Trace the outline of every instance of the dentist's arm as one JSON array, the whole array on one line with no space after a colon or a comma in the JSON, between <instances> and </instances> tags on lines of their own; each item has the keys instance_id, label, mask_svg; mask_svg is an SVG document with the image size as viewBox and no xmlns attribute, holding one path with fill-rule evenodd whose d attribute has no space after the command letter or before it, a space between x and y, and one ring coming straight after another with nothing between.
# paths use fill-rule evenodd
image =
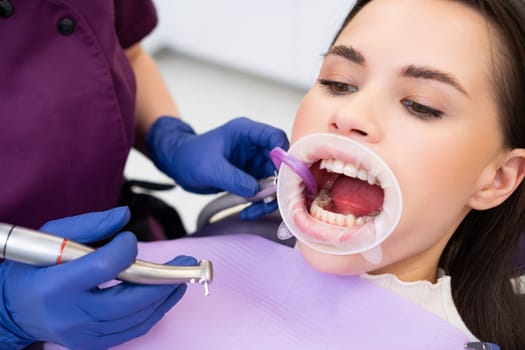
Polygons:
<instances>
[{"instance_id":1,"label":"dentist's arm","mask_svg":"<svg viewBox=\"0 0 525 350\"><path fill-rule=\"evenodd\" d=\"M171 96L154 60L148 53L144 51L140 44L135 44L125 51L135 75L137 89L136 96L136 122L135 147L142 152L146 152L145 143L145 139L147 132L151 126L162 115L179 116L179 112L175 103Z\"/></svg>"}]
</instances>

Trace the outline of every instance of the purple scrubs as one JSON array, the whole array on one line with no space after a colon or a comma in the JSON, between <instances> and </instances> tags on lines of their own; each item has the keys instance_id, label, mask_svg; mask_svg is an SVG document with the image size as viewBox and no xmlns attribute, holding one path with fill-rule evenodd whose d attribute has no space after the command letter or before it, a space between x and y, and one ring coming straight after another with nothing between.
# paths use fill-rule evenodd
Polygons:
<instances>
[{"instance_id":1,"label":"purple scrubs","mask_svg":"<svg viewBox=\"0 0 525 350\"><path fill-rule=\"evenodd\" d=\"M135 79L123 50L136 43L151 31L156 24L156 12L150 0L67 0L9 0L0 12L0 32L2 36L0 57L0 221L35 228L49 220L90 211L104 210L117 204L125 163L134 138Z\"/></svg>"}]
</instances>

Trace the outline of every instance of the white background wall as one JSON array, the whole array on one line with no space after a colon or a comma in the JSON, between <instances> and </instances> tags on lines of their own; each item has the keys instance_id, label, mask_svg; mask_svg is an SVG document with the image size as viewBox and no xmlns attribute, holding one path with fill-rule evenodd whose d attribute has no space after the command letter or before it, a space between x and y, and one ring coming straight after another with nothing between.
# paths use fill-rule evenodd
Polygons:
<instances>
[{"instance_id":1,"label":"white background wall","mask_svg":"<svg viewBox=\"0 0 525 350\"><path fill-rule=\"evenodd\" d=\"M303 88L307 88L315 78L322 55L327 49L334 34L355 0L276 0L254 1L230 0L198 1L166 0L154 0L158 10L159 26L146 42L146 48L153 50L163 46L185 54Z\"/></svg>"}]
</instances>

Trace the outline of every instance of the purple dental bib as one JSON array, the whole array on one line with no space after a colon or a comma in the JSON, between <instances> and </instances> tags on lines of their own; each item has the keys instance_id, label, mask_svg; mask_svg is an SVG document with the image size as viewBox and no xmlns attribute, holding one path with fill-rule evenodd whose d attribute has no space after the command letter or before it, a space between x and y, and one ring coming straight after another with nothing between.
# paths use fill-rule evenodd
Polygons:
<instances>
[{"instance_id":1,"label":"purple dental bib","mask_svg":"<svg viewBox=\"0 0 525 350\"><path fill-rule=\"evenodd\" d=\"M314 350L325 349L357 349L364 350L381 349L426 350L461 349L468 340L464 334L450 324L407 300L357 277L343 277L320 273L309 266L303 259L298 250L284 246L257 236L237 235L194 238L141 244L139 248L139 258L162 263L179 254L192 255L199 259L210 259L214 266L214 279L210 287L210 295L205 298L202 286L198 284L190 284L184 297L158 324L145 335L115 347L115 349L216 349L288 349ZM56 345L47 344L45 349L58 349Z\"/></svg>"}]
</instances>

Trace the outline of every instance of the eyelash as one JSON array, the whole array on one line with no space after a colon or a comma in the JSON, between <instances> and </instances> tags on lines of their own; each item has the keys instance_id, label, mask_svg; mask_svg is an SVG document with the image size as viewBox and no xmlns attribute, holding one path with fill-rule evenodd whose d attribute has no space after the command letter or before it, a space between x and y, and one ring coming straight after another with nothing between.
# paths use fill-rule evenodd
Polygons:
<instances>
[{"instance_id":1,"label":"eyelash","mask_svg":"<svg viewBox=\"0 0 525 350\"><path fill-rule=\"evenodd\" d=\"M425 120L442 118L444 112L407 99L403 99L401 102L403 106L407 109L407 111L418 118ZM339 96L356 93L359 89L353 85L346 83L325 79L319 79L319 83L322 87L327 89L330 95L335 96Z\"/></svg>"},{"instance_id":2,"label":"eyelash","mask_svg":"<svg viewBox=\"0 0 525 350\"><path fill-rule=\"evenodd\" d=\"M338 96L356 92L358 91L358 88L350 84L344 83L342 82L325 79L319 79L319 84L323 87L327 89L330 94L334 96ZM340 91L343 89L338 89L343 87L345 91ZM348 91L349 88L353 89L351 90L353 91Z\"/></svg>"},{"instance_id":3,"label":"eyelash","mask_svg":"<svg viewBox=\"0 0 525 350\"><path fill-rule=\"evenodd\" d=\"M442 118L443 112L441 111L424 105L404 98L401 102L406 109L411 113L417 117L424 120L434 119L438 119Z\"/></svg>"}]
</instances>

